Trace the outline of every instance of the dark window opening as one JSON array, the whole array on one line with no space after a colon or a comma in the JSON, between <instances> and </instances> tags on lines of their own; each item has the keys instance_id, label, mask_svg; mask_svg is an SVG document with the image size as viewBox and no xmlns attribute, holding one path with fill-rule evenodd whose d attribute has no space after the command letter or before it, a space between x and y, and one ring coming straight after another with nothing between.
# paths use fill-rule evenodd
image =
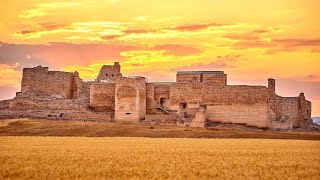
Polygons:
<instances>
[{"instance_id":1,"label":"dark window opening","mask_svg":"<svg viewBox=\"0 0 320 180\"><path fill-rule=\"evenodd\" d=\"M126 113L126 115L130 115L132 113Z\"/></svg>"},{"instance_id":2,"label":"dark window opening","mask_svg":"<svg viewBox=\"0 0 320 180\"><path fill-rule=\"evenodd\" d=\"M160 99L160 105L163 106L165 104L166 100L167 99L163 97L161 98Z\"/></svg>"},{"instance_id":3,"label":"dark window opening","mask_svg":"<svg viewBox=\"0 0 320 180\"><path fill-rule=\"evenodd\" d=\"M113 77L114 77L114 74L110 75Z\"/></svg>"},{"instance_id":4,"label":"dark window opening","mask_svg":"<svg viewBox=\"0 0 320 180\"><path fill-rule=\"evenodd\" d=\"M180 103L179 106L181 110L186 110L187 108L187 103Z\"/></svg>"},{"instance_id":5,"label":"dark window opening","mask_svg":"<svg viewBox=\"0 0 320 180\"><path fill-rule=\"evenodd\" d=\"M108 74L106 74L106 77L108 77Z\"/></svg>"}]
</instances>

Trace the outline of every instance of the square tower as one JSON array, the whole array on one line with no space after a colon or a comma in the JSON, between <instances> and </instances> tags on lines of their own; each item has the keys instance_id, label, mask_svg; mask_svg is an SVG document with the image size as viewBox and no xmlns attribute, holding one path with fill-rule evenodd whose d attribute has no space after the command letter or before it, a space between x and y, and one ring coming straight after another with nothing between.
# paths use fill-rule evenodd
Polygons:
<instances>
[{"instance_id":1,"label":"square tower","mask_svg":"<svg viewBox=\"0 0 320 180\"><path fill-rule=\"evenodd\" d=\"M137 123L144 119L145 119L146 113L146 81L144 77L138 77L130 78L122 77L120 78L119 78L116 84L115 91L115 121L122 122L130 122Z\"/></svg>"},{"instance_id":2,"label":"square tower","mask_svg":"<svg viewBox=\"0 0 320 180\"><path fill-rule=\"evenodd\" d=\"M121 71L121 67L119 63L120 62L115 62L113 66L111 65L103 65L97 78L96 81L100 82L105 81L110 82L114 82L116 81L118 77L122 77Z\"/></svg>"}]
</instances>

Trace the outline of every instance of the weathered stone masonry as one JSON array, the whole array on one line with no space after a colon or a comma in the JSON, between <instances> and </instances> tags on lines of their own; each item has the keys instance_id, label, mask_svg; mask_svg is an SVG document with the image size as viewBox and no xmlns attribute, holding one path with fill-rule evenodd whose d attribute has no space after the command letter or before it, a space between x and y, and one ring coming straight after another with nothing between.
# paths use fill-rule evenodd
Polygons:
<instances>
[{"instance_id":1,"label":"weathered stone masonry","mask_svg":"<svg viewBox=\"0 0 320 180\"><path fill-rule=\"evenodd\" d=\"M148 83L145 77L122 77L120 64L116 62L113 66L103 66L95 81L87 82L82 81L77 72L72 73L66 72L50 71L45 67L24 68L21 89L14 99L0 102L0 115L13 116L28 111L30 117L43 113L43 116L47 117L46 113L52 114L59 113L61 117L79 119L102 120L136 123L142 122L149 123L164 123L205 127L208 122L233 123L263 128L278 129L306 128L311 122L311 104L302 93L297 97L282 97L276 94L276 83L274 79L268 79L268 86L227 85L227 75L222 71L177 71L176 83L168 82Z\"/></svg>"}]
</instances>

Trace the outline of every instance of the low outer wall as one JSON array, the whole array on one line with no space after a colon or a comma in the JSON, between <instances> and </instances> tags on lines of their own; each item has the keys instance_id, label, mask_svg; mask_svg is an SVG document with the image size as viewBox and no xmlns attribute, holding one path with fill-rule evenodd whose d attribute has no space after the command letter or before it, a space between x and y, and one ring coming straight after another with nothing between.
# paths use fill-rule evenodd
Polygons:
<instances>
[{"instance_id":1,"label":"low outer wall","mask_svg":"<svg viewBox=\"0 0 320 180\"><path fill-rule=\"evenodd\" d=\"M115 84L111 83L92 83L90 87L90 106L93 110L98 111L114 111L115 105Z\"/></svg>"},{"instance_id":2,"label":"low outer wall","mask_svg":"<svg viewBox=\"0 0 320 180\"><path fill-rule=\"evenodd\" d=\"M260 104L249 104L251 105L245 104L223 105L208 105L206 110L208 121L216 122L229 123L234 123L245 124L249 126L253 126L257 127L266 128L268 124L267 113L267 103L262 103Z\"/></svg>"}]
</instances>

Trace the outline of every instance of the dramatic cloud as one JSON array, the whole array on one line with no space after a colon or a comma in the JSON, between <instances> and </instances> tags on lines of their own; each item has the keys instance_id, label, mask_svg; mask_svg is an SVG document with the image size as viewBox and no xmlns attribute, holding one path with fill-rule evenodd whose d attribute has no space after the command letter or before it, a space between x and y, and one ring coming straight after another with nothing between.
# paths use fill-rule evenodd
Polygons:
<instances>
[{"instance_id":1,"label":"dramatic cloud","mask_svg":"<svg viewBox=\"0 0 320 180\"><path fill-rule=\"evenodd\" d=\"M141 34L152 33L157 32L160 30L152 29L129 29L122 31L127 34Z\"/></svg>"},{"instance_id":2,"label":"dramatic cloud","mask_svg":"<svg viewBox=\"0 0 320 180\"><path fill-rule=\"evenodd\" d=\"M123 36L121 35L108 35L104 36L101 36L101 39L106 40L114 40L119 38Z\"/></svg>"},{"instance_id":3,"label":"dramatic cloud","mask_svg":"<svg viewBox=\"0 0 320 180\"><path fill-rule=\"evenodd\" d=\"M41 23L38 25L42 26L40 27L46 30L53 30L63 28L69 27L71 25L65 24L57 24L53 22L47 22L45 23Z\"/></svg>"},{"instance_id":4,"label":"dramatic cloud","mask_svg":"<svg viewBox=\"0 0 320 180\"><path fill-rule=\"evenodd\" d=\"M17 32L23 35L37 32L38 31L32 30L24 30L19 32Z\"/></svg>"},{"instance_id":5,"label":"dramatic cloud","mask_svg":"<svg viewBox=\"0 0 320 180\"><path fill-rule=\"evenodd\" d=\"M224 24L214 23L209 23L205 24L196 24L186 25L176 26L172 28L173 30L182 31L197 31L209 28L210 27L217 27L224 26Z\"/></svg>"},{"instance_id":6,"label":"dramatic cloud","mask_svg":"<svg viewBox=\"0 0 320 180\"><path fill-rule=\"evenodd\" d=\"M273 39L272 42L276 44L279 44L284 47L298 47L315 46L320 46L320 39Z\"/></svg>"},{"instance_id":7,"label":"dramatic cloud","mask_svg":"<svg viewBox=\"0 0 320 180\"><path fill-rule=\"evenodd\" d=\"M18 31L16 32L16 36L21 36L30 34L35 33L44 33L46 32L55 30L60 29L69 29L70 31L71 27L69 25L63 24L59 24L53 23L47 22L49 23L41 23L35 26L36 29L30 30L26 30Z\"/></svg>"}]
</instances>

